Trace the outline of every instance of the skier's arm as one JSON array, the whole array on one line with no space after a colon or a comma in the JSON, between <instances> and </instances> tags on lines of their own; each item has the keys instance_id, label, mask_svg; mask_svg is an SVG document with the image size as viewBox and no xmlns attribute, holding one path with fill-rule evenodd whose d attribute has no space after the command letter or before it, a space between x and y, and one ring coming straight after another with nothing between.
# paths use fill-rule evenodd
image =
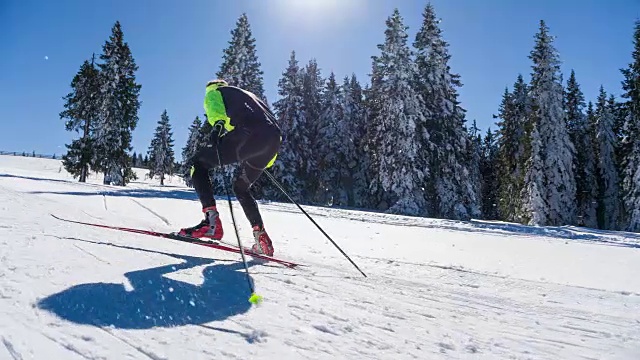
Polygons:
<instances>
[{"instance_id":1,"label":"skier's arm","mask_svg":"<svg viewBox=\"0 0 640 360\"><path fill-rule=\"evenodd\" d=\"M207 91L204 101L204 107L207 117L208 122L214 127L222 125L227 131L231 131L235 128L230 123L230 119L227 115L225 105L222 96L221 92L217 89L212 89Z\"/></svg>"}]
</instances>

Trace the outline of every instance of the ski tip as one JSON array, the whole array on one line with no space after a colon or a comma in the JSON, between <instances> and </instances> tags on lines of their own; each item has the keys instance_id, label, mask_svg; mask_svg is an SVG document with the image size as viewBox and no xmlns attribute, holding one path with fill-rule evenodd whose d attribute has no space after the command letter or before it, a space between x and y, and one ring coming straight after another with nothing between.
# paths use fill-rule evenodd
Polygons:
<instances>
[{"instance_id":1,"label":"ski tip","mask_svg":"<svg viewBox=\"0 0 640 360\"><path fill-rule=\"evenodd\" d=\"M263 299L262 296L257 294L258 293L254 293L250 296L249 301L250 303L256 305L261 304Z\"/></svg>"}]
</instances>

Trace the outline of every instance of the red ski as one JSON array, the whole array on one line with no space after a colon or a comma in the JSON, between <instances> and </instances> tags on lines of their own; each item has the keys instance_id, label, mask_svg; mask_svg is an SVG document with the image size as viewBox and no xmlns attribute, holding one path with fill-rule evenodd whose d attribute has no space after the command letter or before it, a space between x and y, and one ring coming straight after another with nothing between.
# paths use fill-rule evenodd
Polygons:
<instances>
[{"instance_id":1,"label":"red ski","mask_svg":"<svg viewBox=\"0 0 640 360\"><path fill-rule=\"evenodd\" d=\"M140 229L122 227L90 223L66 219L61 218L55 215L51 214L51 216L59 220L72 223L85 225L108 229L158 237L185 242L225 251L236 253L240 253L241 249L236 246L225 245L212 241L205 241L195 238L180 235L173 233L166 233ZM244 248L242 250L245 254L256 258L278 263L290 268L294 268L302 265L300 264L256 253L248 249Z\"/></svg>"}]
</instances>

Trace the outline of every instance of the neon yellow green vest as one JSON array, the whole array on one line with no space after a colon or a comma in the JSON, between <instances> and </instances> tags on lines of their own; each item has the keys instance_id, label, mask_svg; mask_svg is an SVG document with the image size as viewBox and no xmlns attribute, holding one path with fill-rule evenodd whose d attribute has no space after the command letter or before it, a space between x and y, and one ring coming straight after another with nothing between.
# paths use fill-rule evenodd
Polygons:
<instances>
[{"instance_id":1,"label":"neon yellow green vest","mask_svg":"<svg viewBox=\"0 0 640 360\"><path fill-rule=\"evenodd\" d=\"M208 122L213 126L219 121L224 121L224 127L228 132L233 131L235 127L230 123L230 119L227 114L221 92L217 89L222 85L219 83L214 83L206 87L205 99L203 104ZM277 153L267 165L266 168L270 168L274 163L277 157Z\"/></svg>"}]
</instances>

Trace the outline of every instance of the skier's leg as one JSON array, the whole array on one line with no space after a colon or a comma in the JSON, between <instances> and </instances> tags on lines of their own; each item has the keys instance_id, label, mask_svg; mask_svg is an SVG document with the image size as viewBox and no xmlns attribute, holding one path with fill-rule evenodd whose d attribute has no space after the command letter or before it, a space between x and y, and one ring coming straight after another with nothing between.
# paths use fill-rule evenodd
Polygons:
<instances>
[{"instance_id":1,"label":"skier's leg","mask_svg":"<svg viewBox=\"0 0 640 360\"><path fill-rule=\"evenodd\" d=\"M191 174L193 184L202 206L202 211L204 214L204 219L198 224L192 227L180 229L180 234L199 238L205 237L220 240L223 236L223 230L212 189L212 185L209 174L209 170L220 165L226 165L238 161L237 150L247 138L229 132L229 135L224 136L217 146L209 145L198 151L190 161L192 163Z\"/></svg>"},{"instance_id":2,"label":"skier's leg","mask_svg":"<svg viewBox=\"0 0 640 360\"><path fill-rule=\"evenodd\" d=\"M241 172L234 182L233 187L234 192L243 209L244 212L252 227L255 243L252 247L252 251L270 256L274 255L274 248L270 238L265 230L263 222L257 203L250 192L250 187L259 177L262 173L263 169L254 167L245 161L242 166Z\"/></svg>"},{"instance_id":3,"label":"skier's leg","mask_svg":"<svg viewBox=\"0 0 640 360\"><path fill-rule=\"evenodd\" d=\"M191 161L192 165L192 179L195 190L198 196L203 208L216 206L209 171L215 167L221 166L218 160L218 150L222 165L228 165L239 161L238 149L243 145L246 140L246 136L239 132L232 132L227 135L223 136L217 146L208 145L198 151Z\"/></svg>"},{"instance_id":4,"label":"skier's leg","mask_svg":"<svg viewBox=\"0 0 640 360\"><path fill-rule=\"evenodd\" d=\"M263 226L262 220L256 203L249 191L250 187L260 176L264 170L280 149L280 132L276 127L265 125L249 131L247 139L239 149L238 156L242 162L241 172L233 184L233 190L238 200L242 206L246 216L252 226Z\"/></svg>"},{"instance_id":5,"label":"skier's leg","mask_svg":"<svg viewBox=\"0 0 640 360\"><path fill-rule=\"evenodd\" d=\"M235 180L233 184L233 190L239 203L240 203L246 216L252 227L257 226L261 228L263 227L263 222L259 212L257 203L250 192L250 187L259 177L263 171L262 169L256 168L246 162L242 166L239 176Z\"/></svg>"},{"instance_id":6,"label":"skier's leg","mask_svg":"<svg viewBox=\"0 0 640 360\"><path fill-rule=\"evenodd\" d=\"M245 161L243 161L240 173L233 183L233 190L247 218L252 226L255 243L252 249L256 252L272 256L274 251L272 243L264 228L263 220L259 211L257 203L250 192L250 187L260 176L264 170L274 158L279 150L280 144L280 132L275 128L269 126L252 133L245 144L240 150L240 157Z\"/></svg>"}]
</instances>

